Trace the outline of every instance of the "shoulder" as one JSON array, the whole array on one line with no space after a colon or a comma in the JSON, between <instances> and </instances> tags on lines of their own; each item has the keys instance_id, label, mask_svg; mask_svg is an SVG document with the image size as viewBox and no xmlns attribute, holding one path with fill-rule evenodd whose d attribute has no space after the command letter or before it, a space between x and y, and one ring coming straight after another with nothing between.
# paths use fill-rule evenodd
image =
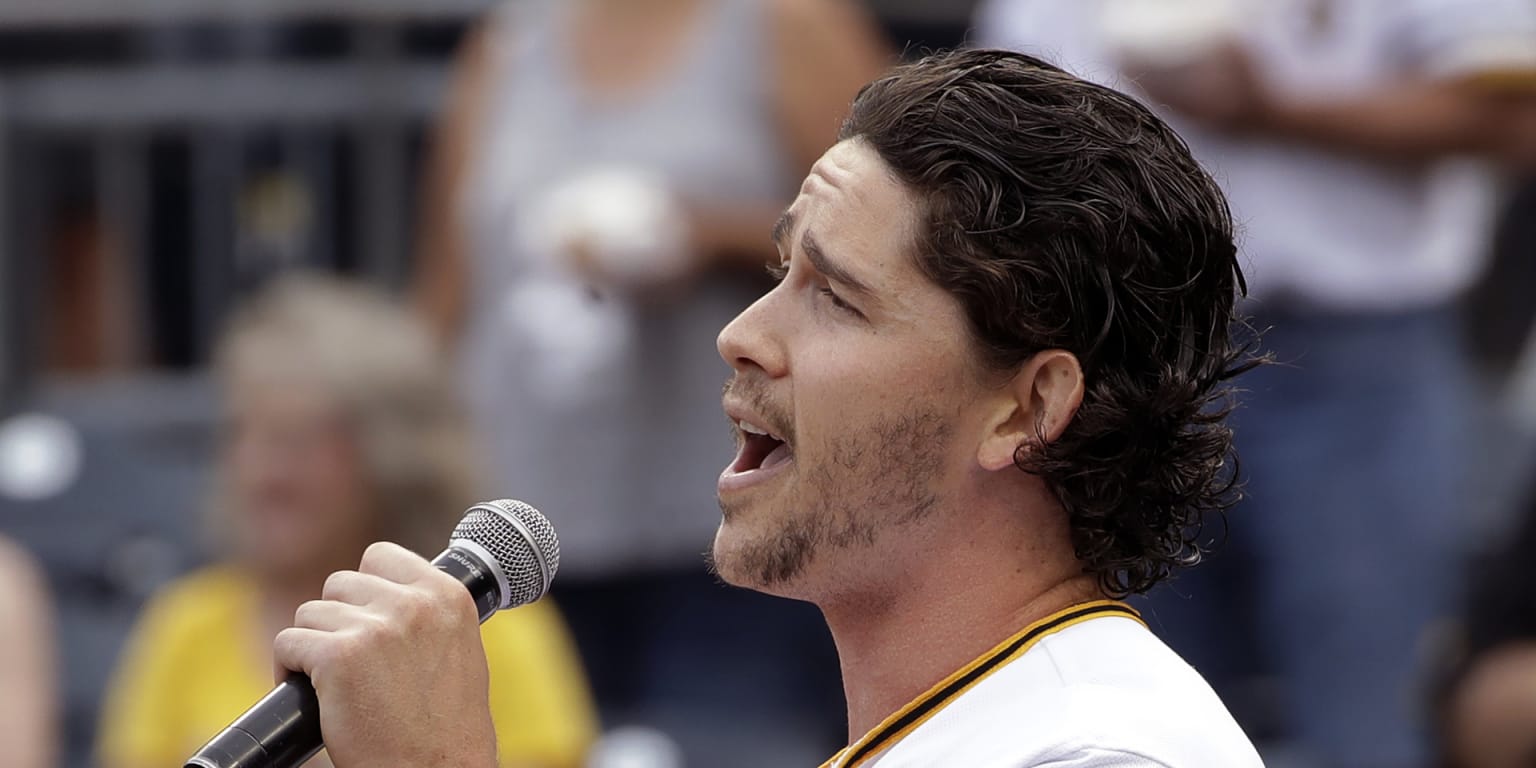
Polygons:
<instances>
[{"instance_id":1,"label":"shoulder","mask_svg":"<svg viewBox=\"0 0 1536 768\"><path fill-rule=\"evenodd\" d=\"M1227 768L1259 768L1263 765L1251 742L1215 696L1197 688L1166 687L1158 690L1102 684L1074 686L1066 690L1061 704L1067 732L1075 736L1061 744L1052 759L1064 766L1136 765L1159 766L1221 765Z\"/></svg>"},{"instance_id":2,"label":"shoulder","mask_svg":"<svg viewBox=\"0 0 1536 768\"><path fill-rule=\"evenodd\" d=\"M1219 765L1241 768L1261 765L1256 750L1207 682L1188 664L1143 625L1129 619L1112 618L1083 623L1045 639L1037 649L1057 679L1057 703L1067 732L1078 734L1076 744L1064 744L1069 753L1139 756L1141 761L1129 765ZM1111 765L1116 763L1088 761L1081 765Z\"/></svg>"},{"instance_id":3,"label":"shoulder","mask_svg":"<svg viewBox=\"0 0 1536 768\"><path fill-rule=\"evenodd\" d=\"M211 603L227 603L233 600L245 600L253 590L251 579L237 569L225 566L214 566L197 570L172 581L158 591L152 601L152 605L173 607L202 608Z\"/></svg>"},{"instance_id":4,"label":"shoulder","mask_svg":"<svg viewBox=\"0 0 1536 768\"><path fill-rule=\"evenodd\" d=\"M527 720L535 718L554 735L563 734L567 739L578 741L588 739L596 727L583 673L574 644L555 606L547 600L498 614L482 625L482 635L493 692L493 710L499 719ZM559 723L544 722L552 718Z\"/></svg>"},{"instance_id":5,"label":"shoulder","mask_svg":"<svg viewBox=\"0 0 1536 768\"><path fill-rule=\"evenodd\" d=\"M34 559L24 549L4 538L0 538L0 605L29 603L43 593L45 581L40 568Z\"/></svg>"},{"instance_id":6,"label":"shoulder","mask_svg":"<svg viewBox=\"0 0 1536 768\"><path fill-rule=\"evenodd\" d=\"M1037 646L978 685L966 711L975 738L1030 757L1033 763L1055 767L1220 765L1229 768L1256 768L1262 764L1248 739L1204 679L1141 624L1126 618L1104 618L1075 625L1043 639Z\"/></svg>"},{"instance_id":7,"label":"shoulder","mask_svg":"<svg viewBox=\"0 0 1536 768\"><path fill-rule=\"evenodd\" d=\"M254 590L249 578L235 569L227 567L211 567L197 571L171 582L154 595L145 606L140 619L140 631L153 633L159 636L189 634L213 627L227 627L234 615L250 605Z\"/></svg>"},{"instance_id":8,"label":"shoulder","mask_svg":"<svg viewBox=\"0 0 1536 768\"><path fill-rule=\"evenodd\" d=\"M536 657L562 651L568 648L570 643L567 631L557 609L547 601L540 601L517 609L498 613L482 625L482 638L489 661L493 667L510 660L524 662L541 663L536 659L529 659L530 654Z\"/></svg>"},{"instance_id":9,"label":"shoulder","mask_svg":"<svg viewBox=\"0 0 1536 768\"><path fill-rule=\"evenodd\" d=\"M49 599L46 578L41 568L27 551L4 538L0 538L0 625L21 628L0 639L11 642L0 642L0 649L15 649L17 640L30 637L35 642L43 642L51 622ZM9 659L0 659L1 664Z\"/></svg>"}]
</instances>

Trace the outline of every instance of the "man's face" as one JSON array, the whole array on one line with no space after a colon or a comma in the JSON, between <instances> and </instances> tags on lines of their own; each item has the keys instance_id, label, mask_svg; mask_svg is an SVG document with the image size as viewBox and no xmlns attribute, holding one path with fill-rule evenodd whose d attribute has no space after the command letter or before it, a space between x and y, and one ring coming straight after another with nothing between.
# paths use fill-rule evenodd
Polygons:
<instances>
[{"instance_id":1,"label":"man's face","mask_svg":"<svg viewBox=\"0 0 1536 768\"><path fill-rule=\"evenodd\" d=\"M727 326L718 339L719 353L736 371L724 397L725 410L737 429L739 452L718 480L723 517L712 556L718 573L731 583L803 598L847 586L848 580L880 579L882 568L898 567L902 537L912 538L975 466L975 443L966 439L980 422L967 408L984 385L959 302L920 273L912 254L919 213L916 198L868 144L854 139L837 144L817 162L775 233L782 263L787 270L780 284Z\"/></svg>"}]
</instances>

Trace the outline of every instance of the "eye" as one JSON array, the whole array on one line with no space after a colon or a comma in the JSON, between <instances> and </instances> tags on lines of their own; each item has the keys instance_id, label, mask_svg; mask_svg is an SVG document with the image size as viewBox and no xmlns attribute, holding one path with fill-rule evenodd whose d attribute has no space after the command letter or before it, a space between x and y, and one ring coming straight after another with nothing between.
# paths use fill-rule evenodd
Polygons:
<instances>
[{"instance_id":1,"label":"eye","mask_svg":"<svg viewBox=\"0 0 1536 768\"><path fill-rule=\"evenodd\" d=\"M849 304L840 297L828 286L824 286L817 289L819 293L828 298L832 305L839 310L848 313L857 317L862 317L862 314L856 308Z\"/></svg>"}]
</instances>

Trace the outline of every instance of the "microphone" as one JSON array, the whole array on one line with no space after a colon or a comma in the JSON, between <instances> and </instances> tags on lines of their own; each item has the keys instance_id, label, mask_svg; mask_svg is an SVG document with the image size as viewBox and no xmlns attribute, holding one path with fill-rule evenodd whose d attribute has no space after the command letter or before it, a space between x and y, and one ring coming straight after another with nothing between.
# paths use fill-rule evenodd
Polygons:
<instances>
[{"instance_id":1,"label":"microphone","mask_svg":"<svg viewBox=\"0 0 1536 768\"><path fill-rule=\"evenodd\" d=\"M482 623L498 610L535 602L546 593L559 565L559 543L551 524L536 509L518 500L500 500L478 503L469 508L451 536L448 548L431 563L460 581L473 596ZM297 768L323 748L318 700L308 677L295 672L189 758L184 768Z\"/></svg>"}]
</instances>

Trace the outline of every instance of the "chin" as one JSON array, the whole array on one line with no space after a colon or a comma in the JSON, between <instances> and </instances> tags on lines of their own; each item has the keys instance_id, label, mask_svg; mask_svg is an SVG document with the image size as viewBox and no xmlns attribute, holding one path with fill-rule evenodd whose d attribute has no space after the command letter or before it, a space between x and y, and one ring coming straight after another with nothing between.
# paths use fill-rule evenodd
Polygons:
<instances>
[{"instance_id":1,"label":"chin","mask_svg":"<svg viewBox=\"0 0 1536 768\"><path fill-rule=\"evenodd\" d=\"M717 531L710 551L707 557L710 570L722 581L732 586L750 588L756 587L746 575L741 554L740 532L729 521L723 521Z\"/></svg>"},{"instance_id":2,"label":"chin","mask_svg":"<svg viewBox=\"0 0 1536 768\"><path fill-rule=\"evenodd\" d=\"M734 523L726 521L718 529L709 559L712 569L719 579L727 584L781 597L803 599L805 573L810 554L803 550L803 543L785 531L746 531L740 522Z\"/></svg>"},{"instance_id":3,"label":"chin","mask_svg":"<svg viewBox=\"0 0 1536 768\"><path fill-rule=\"evenodd\" d=\"M326 540L321 533L301 536L288 535L252 537L245 540L241 549L242 558L248 564L265 573L277 575L285 575L313 571L322 564L328 563L328 549L316 545Z\"/></svg>"}]
</instances>

